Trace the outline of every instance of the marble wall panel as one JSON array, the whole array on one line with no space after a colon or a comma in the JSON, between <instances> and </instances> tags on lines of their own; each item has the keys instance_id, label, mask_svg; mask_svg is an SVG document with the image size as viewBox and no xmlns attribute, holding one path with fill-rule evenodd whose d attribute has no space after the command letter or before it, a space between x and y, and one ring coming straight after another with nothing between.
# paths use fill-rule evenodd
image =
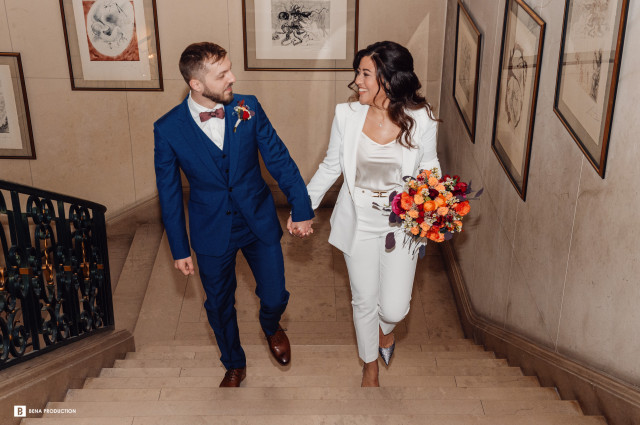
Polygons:
<instances>
[{"instance_id":1,"label":"marble wall panel","mask_svg":"<svg viewBox=\"0 0 640 425\"><path fill-rule=\"evenodd\" d=\"M157 0L158 27L164 80L172 79L184 81L179 71L178 64L181 53L190 43L205 41L213 42L229 50L230 46L228 25L227 0L191 0L187 3L177 2L173 0Z\"/></svg>"},{"instance_id":2,"label":"marble wall panel","mask_svg":"<svg viewBox=\"0 0 640 425\"><path fill-rule=\"evenodd\" d=\"M0 0L0 52L13 52L9 28L8 18L6 13L5 0Z\"/></svg>"},{"instance_id":3,"label":"marble wall panel","mask_svg":"<svg viewBox=\"0 0 640 425\"><path fill-rule=\"evenodd\" d=\"M38 101L30 103L38 160L31 162L34 186L91 200L106 205L111 214L134 202L134 186L130 138L129 120L125 92L69 92L69 82L65 79L32 79L28 81L35 92L39 94Z\"/></svg>"},{"instance_id":4,"label":"marble wall panel","mask_svg":"<svg viewBox=\"0 0 640 425\"><path fill-rule=\"evenodd\" d=\"M637 360L637 354L640 349L640 340L637 336L637 330L640 325L640 290L638 286L640 241L636 230L640 227L640 192L635 184L640 178L640 170L637 165L640 149L635 141L637 133L637 106L640 102L640 94L635 86L640 74L640 59L632 53L640 49L640 4L631 1L628 18L627 29L613 121L605 179L601 179L587 161L583 162L568 269L558 344L558 351L599 367L605 371L636 385L640 385L640 365Z\"/></svg>"},{"instance_id":5,"label":"marble wall panel","mask_svg":"<svg viewBox=\"0 0 640 425\"><path fill-rule=\"evenodd\" d=\"M490 5L464 1L484 35L479 101L479 105L489 105L486 111L479 110L476 146L449 139L459 137L457 116L447 120L447 113L456 112L450 92L453 59L444 54L440 117L445 119L440 131L441 158L460 167L459 174L474 173L479 168L487 192L480 205L481 222L474 230L476 244L466 248L464 238L453 240L474 305L483 317L503 325L508 329L635 385L640 382L640 367L636 361L640 340L634 336L640 321L636 306L640 300L637 284L640 262L636 258L640 243L633 230L640 224L636 211L640 208L640 195L632 183L638 180L637 158L640 153L635 140L638 91L630 89L638 78L640 61L628 52L637 50L640 5L631 3L611 137L606 179L600 179L553 112L553 104L564 4L545 0L530 0L528 4L547 22L526 203L520 200L490 148L496 92L496 73L499 59L504 0ZM456 1L448 0L445 53L453 44L449 37L453 30ZM488 258L499 259L496 268L489 267ZM505 307L490 310L492 300ZM469 265L468 255L476 255L474 266Z\"/></svg>"},{"instance_id":6,"label":"marble wall panel","mask_svg":"<svg viewBox=\"0 0 640 425\"><path fill-rule=\"evenodd\" d=\"M157 194L155 180L154 157L154 146L153 123L174 107L183 101L189 91L183 79L165 81L165 89L163 93L143 92L133 92L127 93L127 103L130 120L131 142L131 152L133 159L133 168L135 183L135 199L141 201Z\"/></svg>"},{"instance_id":7,"label":"marble wall panel","mask_svg":"<svg viewBox=\"0 0 640 425\"><path fill-rule=\"evenodd\" d=\"M15 0L5 0L6 12L13 51L21 53L24 72L26 78L39 78L50 79L54 78L65 79L70 86L69 72L59 1L48 1L42 2Z\"/></svg>"},{"instance_id":8,"label":"marble wall panel","mask_svg":"<svg viewBox=\"0 0 640 425\"><path fill-rule=\"evenodd\" d=\"M316 171L319 164L325 156L329 141L331 125L334 114L336 100L334 94L335 83L331 81L277 81L266 82L260 81L241 81L236 84L236 91L256 95L281 139L287 146L292 157L297 164L304 180L308 182ZM285 101L281 96L284 92L289 93ZM269 183L276 183L270 178Z\"/></svg>"}]
</instances>

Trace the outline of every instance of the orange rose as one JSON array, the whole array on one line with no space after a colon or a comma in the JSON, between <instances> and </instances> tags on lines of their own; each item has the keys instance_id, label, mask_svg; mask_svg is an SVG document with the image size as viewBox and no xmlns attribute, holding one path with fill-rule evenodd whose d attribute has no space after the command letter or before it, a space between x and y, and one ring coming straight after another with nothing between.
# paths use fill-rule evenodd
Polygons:
<instances>
[{"instance_id":1,"label":"orange rose","mask_svg":"<svg viewBox=\"0 0 640 425\"><path fill-rule=\"evenodd\" d=\"M464 201L460 203L458 203L455 207L455 211L461 216L465 216L470 210L470 206L468 201Z\"/></svg>"},{"instance_id":2,"label":"orange rose","mask_svg":"<svg viewBox=\"0 0 640 425\"><path fill-rule=\"evenodd\" d=\"M462 227L462 222L458 220L454 220L453 223L458 227L456 228L461 229Z\"/></svg>"},{"instance_id":3,"label":"orange rose","mask_svg":"<svg viewBox=\"0 0 640 425\"><path fill-rule=\"evenodd\" d=\"M405 218L405 214L400 214L399 216L401 220L404 220Z\"/></svg>"},{"instance_id":4,"label":"orange rose","mask_svg":"<svg viewBox=\"0 0 640 425\"><path fill-rule=\"evenodd\" d=\"M436 210L437 207L435 202L433 201L426 201L423 205L424 211L426 212L430 212Z\"/></svg>"},{"instance_id":5,"label":"orange rose","mask_svg":"<svg viewBox=\"0 0 640 425\"><path fill-rule=\"evenodd\" d=\"M416 219L419 215L418 211L414 210L410 210L406 213L412 218Z\"/></svg>"},{"instance_id":6,"label":"orange rose","mask_svg":"<svg viewBox=\"0 0 640 425\"><path fill-rule=\"evenodd\" d=\"M423 172L428 179L431 175L433 173L429 170L424 170Z\"/></svg>"},{"instance_id":7,"label":"orange rose","mask_svg":"<svg viewBox=\"0 0 640 425\"><path fill-rule=\"evenodd\" d=\"M444 235L437 230L436 231L430 230L432 231L427 232L427 238L428 238L433 241L437 242L441 242L444 241Z\"/></svg>"},{"instance_id":8,"label":"orange rose","mask_svg":"<svg viewBox=\"0 0 640 425\"><path fill-rule=\"evenodd\" d=\"M437 178L433 177L429 177L428 182L429 186L434 187L435 187L439 184L439 180Z\"/></svg>"},{"instance_id":9,"label":"orange rose","mask_svg":"<svg viewBox=\"0 0 640 425\"><path fill-rule=\"evenodd\" d=\"M420 237L425 237L427 233L427 232L423 230L420 234Z\"/></svg>"},{"instance_id":10,"label":"orange rose","mask_svg":"<svg viewBox=\"0 0 640 425\"><path fill-rule=\"evenodd\" d=\"M448 200L452 198L453 198L453 194L451 192L447 192L445 195L446 200Z\"/></svg>"},{"instance_id":11,"label":"orange rose","mask_svg":"<svg viewBox=\"0 0 640 425\"><path fill-rule=\"evenodd\" d=\"M411 208L413 204L413 197L412 197L408 194L406 192L402 192L401 197L401 208L406 211L407 210L411 209Z\"/></svg>"},{"instance_id":12,"label":"orange rose","mask_svg":"<svg viewBox=\"0 0 640 425\"><path fill-rule=\"evenodd\" d=\"M424 203L424 197L422 195L416 194L414 197L414 202L419 205Z\"/></svg>"},{"instance_id":13,"label":"orange rose","mask_svg":"<svg viewBox=\"0 0 640 425\"><path fill-rule=\"evenodd\" d=\"M446 205L446 200L443 195L439 195L434 201L436 205L438 208L444 205Z\"/></svg>"},{"instance_id":14,"label":"orange rose","mask_svg":"<svg viewBox=\"0 0 640 425\"><path fill-rule=\"evenodd\" d=\"M445 206L441 207L439 207L437 211L437 214L441 216L445 216L449 212L449 208Z\"/></svg>"},{"instance_id":15,"label":"orange rose","mask_svg":"<svg viewBox=\"0 0 640 425\"><path fill-rule=\"evenodd\" d=\"M425 222L423 222L420 224L420 228L424 231L428 231L429 230L431 226Z\"/></svg>"},{"instance_id":16,"label":"orange rose","mask_svg":"<svg viewBox=\"0 0 640 425\"><path fill-rule=\"evenodd\" d=\"M415 226L411 228L411 233L414 235L418 235L420 232L418 226Z\"/></svg>"},{"instance_id":17,"label":"orange rose","mask_svg":"<svg viewBox=\"0 0 640 425\"><path fill-rule=\"evenodd\" d=\"M444 192L446 190L444 185L440 183L435 186L435 189L440 192Z\"/></svg>"}]
</instances>

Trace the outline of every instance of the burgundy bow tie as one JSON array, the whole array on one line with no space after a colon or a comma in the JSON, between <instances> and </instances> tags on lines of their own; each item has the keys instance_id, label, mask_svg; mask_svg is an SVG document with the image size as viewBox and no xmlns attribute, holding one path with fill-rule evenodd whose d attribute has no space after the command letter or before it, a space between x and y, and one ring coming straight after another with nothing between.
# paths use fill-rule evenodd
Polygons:
<instances>
[{"instance_id":1,"label":"burgundy bow tie","mask_svg":"<svg viewBox=\"0 0 640 425\"><path fill-rule=\"evenodd\" d=\"M204 122L208 120L213 117L217 118L224 119L225 115L225 113L224 108L219 108L212 111L202 112L199 115L201 122Z\"/></svg>"}]
</instances>

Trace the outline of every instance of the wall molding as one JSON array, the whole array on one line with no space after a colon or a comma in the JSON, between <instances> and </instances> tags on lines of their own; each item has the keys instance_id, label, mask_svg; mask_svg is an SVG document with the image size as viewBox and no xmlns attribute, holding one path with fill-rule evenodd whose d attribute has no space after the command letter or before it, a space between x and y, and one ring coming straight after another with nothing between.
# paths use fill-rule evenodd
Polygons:
<instances>
[{"instance_id":1,"label":"wall molding","mask_svg":"<svg viewBox=\"0 0 640 425\"><path fill-rule=\"evenodd\" d=\"M536 375L542 385L556 387L561 397L568 400L578 400L585 415L603 415L610 425L623 425L640 423L640 388L549 349L514 332L505 329L483 318L474 309L451 241L440 244L443 257L454 295L465 336L495 352L498 357L506 358L510 366L520 367L526 375Z\"/></svg>"}]
</instances>

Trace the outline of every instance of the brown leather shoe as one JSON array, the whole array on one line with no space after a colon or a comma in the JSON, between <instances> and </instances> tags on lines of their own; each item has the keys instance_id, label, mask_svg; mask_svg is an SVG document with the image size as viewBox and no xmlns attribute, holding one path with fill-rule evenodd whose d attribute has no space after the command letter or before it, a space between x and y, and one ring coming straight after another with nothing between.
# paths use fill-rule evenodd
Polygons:
<instances>
[{"instance_id":1,"label":"brown leather shoe","mask_svg":"<svg viewBox=\"0 0 640 425\"><path fill-rule=\"evenodd\" d=\"M290 342L284 330L280 326L277 331L271 336L267 336L267 340L271 353L278 363L282 365L286 365L290 362L291 356Z\"/></svg>"},{"instance_id":2,"label":"brown leather shoe","mask_svg":"<svg viewBox=\"0 0 640 425\"><path fill-rule=\"evenodd\" d=\"M239 387L241 382L245 379L246 375L246 368L238 368L236 369L231 369L227 370L224 377L219 386L220 387Z\"/></svg>"}]
</instances>

